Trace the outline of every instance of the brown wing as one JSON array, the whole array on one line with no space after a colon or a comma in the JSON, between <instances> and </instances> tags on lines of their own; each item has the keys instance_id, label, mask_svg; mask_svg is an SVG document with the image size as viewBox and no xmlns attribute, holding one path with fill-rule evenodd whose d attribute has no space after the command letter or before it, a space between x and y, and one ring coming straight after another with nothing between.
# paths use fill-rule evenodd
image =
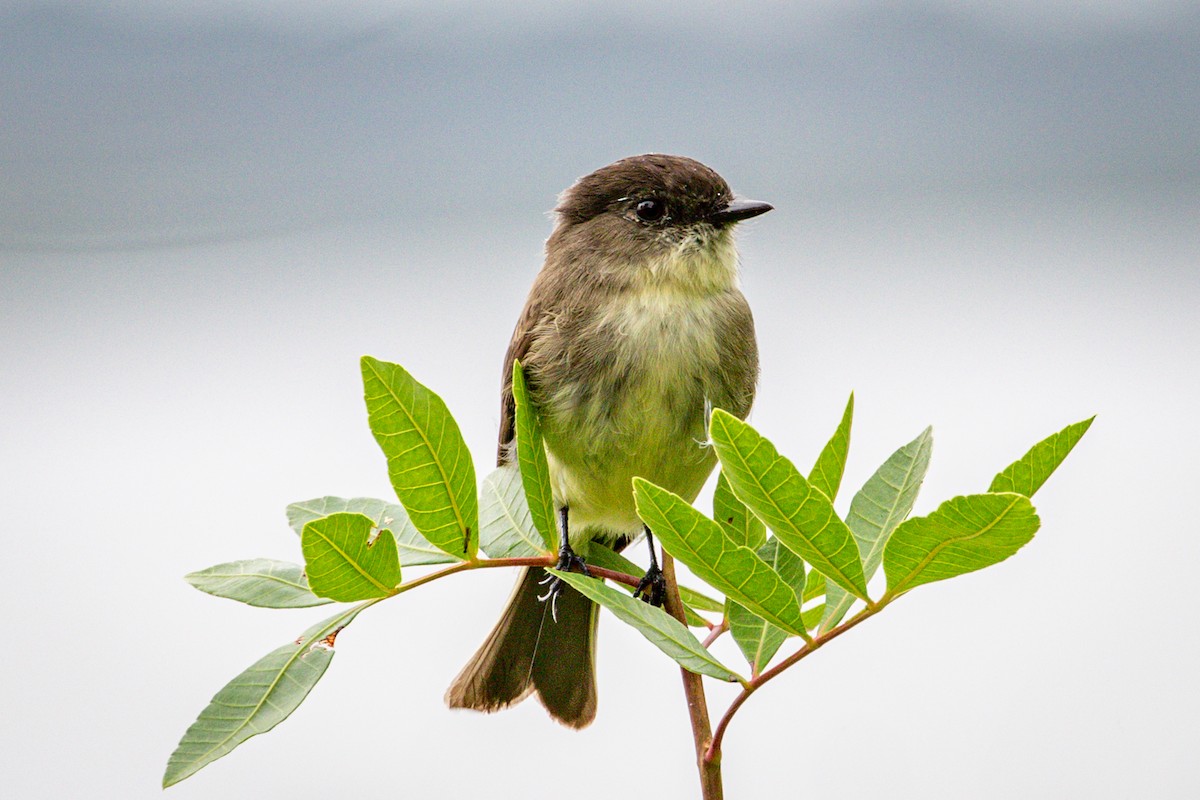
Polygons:
<instances>
[{"instance_id":1,"label":"brown wing","mask_svg":"<svg viewBox=\"0 0 1200 800\"><path fill-rule=\"evenodd\" d=\"M752 405L759 373L758 353L752 313L746 300L739 291L734 299L732 312L727 317L723 339L726 349L721 366L722 381L730 401L730 407L725 409L742 419L746 418Z\"/></svg>"},{"instance_id":2,"label":"brown wing","mask_svg":"<svg viewBox=\"0 0 1200 800\"><path fill-rule=\"evenodd\" d=\"M497 465L503 465L508 462L509 446L515 437L515 404L512 389L513 364L518 359L523 363L532 343L535 327L541 312L540 304L534 304L531 297L528 301L515 328L505 357L502 378L501 401L501 414L498 440Z\"/></svg>"}]
</instances>

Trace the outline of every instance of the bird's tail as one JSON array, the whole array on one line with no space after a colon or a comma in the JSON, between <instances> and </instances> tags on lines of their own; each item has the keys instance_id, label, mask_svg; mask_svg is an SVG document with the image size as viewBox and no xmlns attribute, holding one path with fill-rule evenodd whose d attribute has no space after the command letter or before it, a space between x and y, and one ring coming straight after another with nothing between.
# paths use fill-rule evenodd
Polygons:
<instances>
[{"instance_id":1,"label":"bird's tail","mask_svg":"<svg viewBox=\"0 0 1200 800\"><path fill-rule=\"evenodd\" d=\"M582 728L594 721L597 705L595 674L595 638L599 607L571 587L564 585L557 600L556 621L549 612L548 604L537 599L545 590L539 583L545 573L542 569L525 568L499 621L484 643L455 679L444 697L451 708L467 708L485 712L496 711L517 703L534 691L549 713L558 721L573 728Z\"/></svg>"}]
</instances>

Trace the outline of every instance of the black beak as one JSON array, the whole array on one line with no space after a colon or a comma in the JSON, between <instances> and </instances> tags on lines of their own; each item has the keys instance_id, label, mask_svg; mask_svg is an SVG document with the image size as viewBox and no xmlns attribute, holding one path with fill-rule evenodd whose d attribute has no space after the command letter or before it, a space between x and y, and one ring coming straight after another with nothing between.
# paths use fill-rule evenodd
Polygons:
<instances>
[{"instance_id":1,"label":"black beak","mask_svg":"<svg viewBox=\"0 0 1200 800\"><path fill-rule=\"evenodd\" d=\"M762 202L750 200L735 200L725 207L710 213L707 218L709 222L715 225L722 225L734 223L760 215L773 209L772 205Z\"/></svg>"}]
</instances>

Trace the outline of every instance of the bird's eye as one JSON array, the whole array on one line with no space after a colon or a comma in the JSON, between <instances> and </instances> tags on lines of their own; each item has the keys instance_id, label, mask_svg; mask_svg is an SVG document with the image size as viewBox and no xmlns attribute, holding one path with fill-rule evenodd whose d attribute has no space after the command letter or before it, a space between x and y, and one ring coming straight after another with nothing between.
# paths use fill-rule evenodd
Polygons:
<instances>
[{"instance_id":1,"label":"bird's eye","mask_svg":"<svg viewBox=\"0 0 1200 800\"><path fill-rule=\"evenodd\" d=\"M636 204L635 211L639 219L646 222L656 222L660 220L664 217L666 210L666 205L662 200L655 198L642 200Z\"/></svg>"}]
</instances>

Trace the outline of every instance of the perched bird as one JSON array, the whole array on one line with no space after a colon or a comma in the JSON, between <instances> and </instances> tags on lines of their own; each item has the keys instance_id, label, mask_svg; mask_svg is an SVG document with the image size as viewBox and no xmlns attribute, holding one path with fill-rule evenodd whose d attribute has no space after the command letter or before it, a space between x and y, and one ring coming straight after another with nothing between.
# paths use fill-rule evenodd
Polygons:
<instances>
[{"instance_id":1,"label":"perched bird","mask_svg":"<svg viewBox=\"0 0 1200 800\"><path fill-rule=\"evenodd\" d=\"M575 552L594 540L619 549L645 531L650 539L651 566L638 592L653 602L662 603L662 580L650 535L636 514L631 479L638 475L693 501L717 462L706 433L708 412L716 406L744 418L750 410L759 369L752 315L738 284L738 261L732 234L735 223L772 210L769 204L737 199L719 174L693 159L650 153L623 159L581 178L561 196L544 260L514 331L504 364L498 461L501 465L515 461L512 366L519 359L542 427L561 538L559 568L585 567ZM535 692L554 719L580 729L594 720L597 705L594 666L597 606L560 580L543 590L546 573L539 568L524 570L498 624L446 693L449 706L491 712L516 703Z\"/></svg>"}]
</instances>

